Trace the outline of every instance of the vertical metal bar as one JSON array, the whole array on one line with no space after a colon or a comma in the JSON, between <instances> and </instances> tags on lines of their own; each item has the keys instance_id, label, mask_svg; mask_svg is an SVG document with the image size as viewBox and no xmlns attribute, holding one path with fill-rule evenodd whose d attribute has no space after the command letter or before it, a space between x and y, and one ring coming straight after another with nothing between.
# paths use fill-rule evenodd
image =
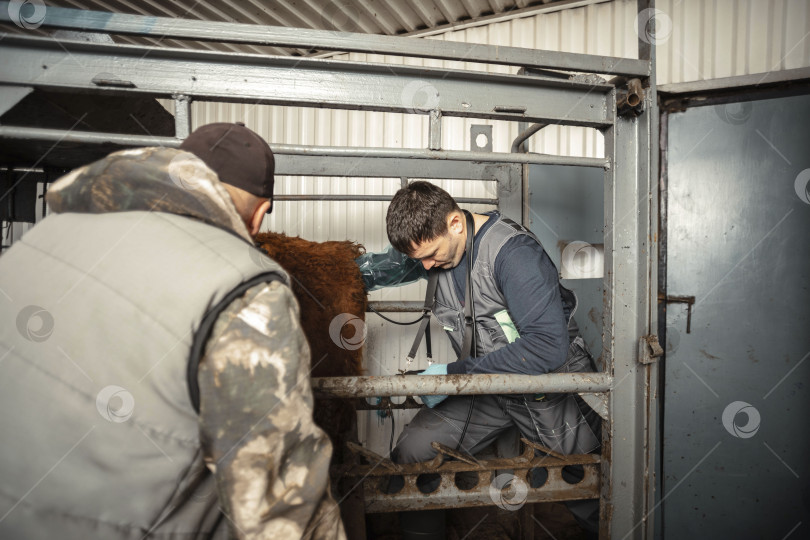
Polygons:
<instances>
[{"instance_id":1,"label":"vertical metal bar","mask_svg":"<svg viewBox=\"0 0 810 540\"><path fill-rule=\"evenodd\" d=\"M436 109L430 110L429 121L429 150L441 150L442 136L441 111Z\"/></svg>"},{"instance_id":2,"label":"vertical metal bar","mask_svg":"<svg viewBox=\"0 0 810 540\"><path fill-rule=\"evenodd\" d=\"M605 148L612 159L605 188L605 292L603 351L606 369L616 382L610 396L608 429L604 437L603 458L603 484L600 537L624 540L653 538L655 434L657 409L658 371L656 363L640 364L638 343L642 337L655 331L657 322L657 238L654 230L658 218L657 151L657 128L658 124L655 88L654 45L642 39L645 34L636 29L639 39L639 58L651 60L652 77L648 83L644 106L640 116L617 116L614 126L605 130ZM654 0L637 0L637 12L654 8Z\"/></svg>"},{"instance_id":3,"label":"vertical metal bar","mask_svg":"<svg viewBox=\"0 0 810 540\"><path fill-rule=\"evenodd\" d=\"M638 362L638 340L651 331L651 272L653 268L651 246L651 195L655 187L650 178L651 132L650 107L638 117L627 116L617 117L615 125L605 133L606 149L613 157L606 184L605 213L607 229L605 236L606 271L603 351L607 372L613 375L616 382L609 401L610 415L603 453L607 458L603 473L603 523L601 532L604 538L629 539L644 539L646 531L644 524L648 516L647 487L650 472L647 466L650 404L657 389L650 385L651 368Z\"/></svg>"},{"instance_id":4,"label":"vertical metal bar","mask_svg":"<svg viewBox=\"0 0 810 540\"><path fill-rule=\"evenodd\" d=\"M639 37L638 41L638 57L642 60L652 60L653 56L654 47L650 41L641 39L641 36L645 34L638 28L633 29ZM655 9L655 0L637 0L637 13L641 13L647 9ZM650 70L653 75L655 70ZM643 21L643 18L638 19Z\"/></svg>"},{"instance_id":5,"label":"vertical metal bar","mask_svg":"<svg viewBox=\"0 0 810 540\"><path fill-rule=\"evenodd\" d=\"M639 39L639 58L650 60L650 73L649 82L646 88L646 101L643 115L638 119L647 123L646 136L648 143L648 155L649 165L647 177L648 200L649 204L647 269L648 321L647 334L655 334L658 329L658 291L657 280L658 276L659 226L659 159L660 155L659 142L660 120L657 95L656 60L657 51L655 46ZM658 407L660 392L664 389L660 382L661 365L656 361L646 366L648 392L646 397L647 411L645 471L644 477L646 493L643 509L646 527L644 538L655 539L655 520L662 514L656 501L662 480L658 474L657 459L660 449L658 442L660 412ZM655 9L655 0L638 0L638 8ZM642 47L642 43L649 47L649 51Z\"/></svg>"},{"instance_id":6,"label":"vertical metal bar","mask_svg":"<svg viewBox=\"0 0 810 540\"><path fill-rule=\"evenodd\" d=\"M668 143L668 113L664 112L659 115L659 169L660 173L659 188L658 251L658 293L666 300L667 294L667 241L668 203L668 159L667 155ZM660 501L660 492L664 471L664 464L661 458L665 433L664 421L666 404L663 395L663 391L666 387L666 369L662 368L658 370L657 384L660 390L661 399L658 403L657 456L656 477L655 488L658 493L657 497ZM659 341L666 351L667 347L667 313L668 305L667 301L661 301L658 307L658 329ZM656 528L663 534L665 515L663 505L655 512ZM666 362L666 352L662 360Z\"/></svg>"},{"instance_id":7,"label":"vertical metal bar","mask_svg":"<svg viewBox=\"0 0 810 540\"><path fill-rule=\"evenodd\" d=\"M501 174L497 175L497 189L498 209L504 216L517 222L521 222L524 214L523 193L524 192L523 185L524 179L523 170L524 166L520 164L515 164L508 169L506 174Z\"/></svg>"},{"instance_id":8,"label":"vertical metal bar","mask_svg":"<svg viewBox=\"0 0 810 540\"><path fill-rule=\"evenodd\" d=\"M606 271L603 351L607 369L616 382L610 401L610 415L603 453L606 457L603 473L603 538L638 539L647 538L652 526L654 468L657 384L657 368L655 364L640 364L638 356L638 343L641 337L652 332L656 321L657 290L653 285L657 268L657 242L653 232L657 217L657 182L653 180L653 168L657 162L657 143L653 136L657 127L655 95L648 92L644 109L640 116L620 116L605 133L606 149L613 157L606 181L605 214L607 229L605 236Z\"/></svg>"},{"instance_id":9,"label":"vertical metal bar","mask_svg":"<svg viewBox=\"0 0 810 540\"><path fill-rule=\"evenodd\" d=\"M530 182L530 178L531 166L528 164L522 164L521 169L522 197L523 197L522 212L522 219L521 223L527 228L531 227L530 217L531 207L530 203L531 199Z\"/></svg>"},{"instance_id":10,"label":"vertical metal bar","mask_svg":"<svg viewBox=\"0 0 810 540\"><path fill-rule=\"evenodd\" d=\"M529 122L519 121L518 126L517 132L520 134L524 132L529 126ZM523 141L519 147L518 152L523 153L528 152L527 142Z\"/></svg>"},{"instance_id":11,"label":"vertical metal bar","mask_svg":"<svg viewBox=\"0 0 810 540\"><path fill-rule=\"evenodd\" d=\"M182 94L173 95L175 103L175 137L179 139L185 139L189 134L191 130L191 126L190 97Z\"/></svg>"}]
</instances>

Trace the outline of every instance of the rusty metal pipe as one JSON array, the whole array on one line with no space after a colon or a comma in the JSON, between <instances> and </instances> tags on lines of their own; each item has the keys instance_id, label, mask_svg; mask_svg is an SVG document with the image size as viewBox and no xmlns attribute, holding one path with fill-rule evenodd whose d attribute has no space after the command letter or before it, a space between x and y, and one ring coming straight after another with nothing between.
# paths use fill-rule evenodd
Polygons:
<instances>
[{"instance_id":1,"label":"rusty metal pipe","mask_svg":"<svg viewBox=\"0 0 810 540\"><path fill-rule=\"evenodd\" d=\"M611 389L613 380L610 375L603 373L561 373L531 376L514 374L447 375L434 375L418 376L410 375L312 378L313 391L320 397L344 398L359 397L429 395L470 395L544 393L605 392Z\"/></svg>"},{"instance_id":2,"label":"rusty metal pipe","mask_svg":"<svg viewBox=\"0 0 810 540\"><path fill-rule=\"evenodd\" d=\"M403 313L418 313L423 311L424 303L423 301L370 301L367 306L379 312L390 312L394 313L398 312Z\"/></svg>"},{"instance_id":3,"label":"rusty metal pipe","mask_svg":"<svg viewBox=\"0 0 810 540\"><path fill-rule=\"evenodd\" d=\"M521 163L578 166L605 168L610 165L606 158L597 158L540 154L519 154L495 152L480 152L449 150L439 151L405 148L314 146L279 144L272 144L272 148L274 155L291 155L337 157L415 159L461 161L474 161L488 163ZM2 125L0 129L0 140L41 141L51 141L60 143L112 144L129 147L152 146L178 147L183 140L173 137L117 134L98 132L85 132L46 128L37 128ZM492 178L486 177L479 180L488 182Z\"/></svg>"},{"instance_id":4,"label":"rusty metal pipe","mask_svg":"<svg viewBox=\"0 0 810 540\"><path fill-rule=\"evenodd\" d=\"M644 98L644 90L641 81L636 78L627 81L626 88L627 89L620 92L617 97L617 109L621 111L633 109L640 106Z\"/></svg>"}]
</instances>

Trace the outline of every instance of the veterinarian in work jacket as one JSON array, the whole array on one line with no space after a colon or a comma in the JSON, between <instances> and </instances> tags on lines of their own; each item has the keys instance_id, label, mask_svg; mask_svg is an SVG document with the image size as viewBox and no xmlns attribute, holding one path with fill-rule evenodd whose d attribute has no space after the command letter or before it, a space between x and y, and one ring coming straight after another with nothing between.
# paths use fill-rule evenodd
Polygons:
<instances>
[{"instance_id":1,"label":"veterinarian in work jacket","mask_svg":"<svg viewBox=\"0 0 810 540\"><path fill-rule=\"evenodd\" d=\"M560 372L588 372L596 369L574 319L577 297L559 282L557 270L534 235L525 228L494 211L483 215L489 218L474 235L475 260L471 270L477 344L470 356L441 366L450 374L520 373L530 375ZM600 418L574 394L533 394L509 398L529 402L533 412L541 412L544 421L531 438L556 451L567 454L592 452L600 447ZM450 269L436 269L438 281L432 313L444 329L456 354L461 353L464 330L464 306L467 259L466 253L460 264ZM427 275L390 248L386 254L366 254L358 260L367 288L371 290L392 285L391 276L401 285ZM409 446L422 446L418 436L411 432ZM424 454L418 461L430 459L434 452L428 444ZM389 271L389 275L373 271L384 267ZM512 319L513 312L522 314L518 322ZM375 269L368 263L377 256ZM437 398L429 396L427 402Z\"/></svg>"},{"instance_id":2,"label":"veterinarian in work jacket","mask_svg":"<svg viewBox=\"0 0 810 540\"><path fill-rule=\"evenodd\" d=\"M387 233L394 248L418 261L438 279L432 311L450 339L458 360L445 364L432 364L424 375L509 373L532 375L559 372L595 372L593 361L572 319L577 305L574 294L561 285L557 269L532 232L494 211L482 215L463 212L447 192L428 182L416 181L396 192L386 215ZM577 394L534 394L519 395L421 396L425 405L404 429L391 455L396 463L426 462L435 457L434 441L473 455L516 427L524 438L566 455L599 451L601 419ZM566 503L585 530L595 532L598 526L598 501L575 501ZM437 533L443 525L427 512L399 518L406 525L422 521L432 526L420 531L403 529L403 535ZM464 353L465 333L475 331L475 347ZM475 325L466 325L465 302L471 302ZM368 277L374 272L363 272L368 286L383 285ZM438 484L438 479L426 481L425 493ZM392 477L389 489L394 493L398 480ZM365 259L358 260L362 272ZM468 275L472 293L467 291Z\"/></svg>"},{"instance_id":3,"label":"veterinarian in work jacket","mask_svg":"<svg viewBox=\"0 0 810 540\"><path fill-rule=\"evenodd\" d=\"M543 249L534 235L523 227L494 211L487 214L489 218L475 236L475 259L471 272L475 311L476 349L470 356L447 365L447 374L524 373L529 375L557 372L587 372L595 369L573 318L577 303L576 296L556 279L556 268L539 294L525 298L525 304L542 305L539 309L531 307L521 308L517 312L549 312L561 299L563 317L540 316L533 320L513 321L503 290L514 285L501 276L504 265L515 265L523 273L538 271L542 276L543 268L525 267L533 258L522 261L526 251ZM566 454L591 452L599 447L599 418L574 394L531 394L514 398L531 401L534 407L545 405L543 414L548 430L535 429L534 437L553 450ZM457 355L461 352L464 327L464 292L459 285L467 279L462 275L468 262L466 254L461 264L450 271L440 271L433 312L445 330ZM527 328L535 334L521 336L518 326L525 332ZM541 260L540 266L553 265L550 260ZM542 336L537 330L544 327L550 331ZM519 351L505 349L510 344Z\"/></svg>"},{"instance_id":4,"label":"veterinarian in work jacket","mask_svg":"<svg viewBox=\"0 0 810 540\"><path fill-rule=\"evenodd\" d=\"M312 420L309 347L299 324L298 306L282 269L253 246L251 236L216 173L193 154L163 147L121 151L70 173L51 186L46 199L52 213L0 257L0 430L4 437L0 457L0 538L120 539L161 538L345 538L338 509L329 492L328 471L332 445Z\"/></svg>"}]
</instances>

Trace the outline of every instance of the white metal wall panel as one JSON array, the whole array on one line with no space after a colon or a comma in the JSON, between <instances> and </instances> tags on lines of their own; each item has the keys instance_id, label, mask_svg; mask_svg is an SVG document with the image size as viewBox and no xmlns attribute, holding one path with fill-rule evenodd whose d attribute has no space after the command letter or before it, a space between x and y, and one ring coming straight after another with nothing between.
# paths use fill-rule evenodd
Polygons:
<instances>
[{"instance_id":1,"label":"white metal wall panel","mask_svg":"<svg viewBox=\"0 0 810 540\"><path fill-rule=\"evenodd\" d=\"M664 84L769 72L810 66L810 1L800 0L658 0L657 7L662 13L665 25L671 24L671 35L662 37L658 47L658 84Z\"/></svg>"},{"instance_id":2,"label":"white metal wall panel","mask_svg":"<svg viewBox=\"0 0 810 540\"><path fill-rule=\"evenodd\" d=\"M763 72L810 65L810 9L807 0L658 0L657 6L664 30L671 22L671 33L658 37L658 84ZM425 116L245 105L194 103L192 115L194 127L216 121L243 121L272 143L426 148L428 124ZM436 35L429 39L512 46L637 58L636 0L622 0L533 16ZM317 241L347 239L358 241L374 252L383 249L387 243L384 220L387 202L279 202L264 227ZM405 368L404 362L415 328L395 326L370 313L367 317L366 373L392 375ZM277 194L393 194L400 186L399 178L378 179L278 177ZM592 129L549 126L530 138L530 151L563 155L601 157L604 152L602 135ZM492 123L494 151L508 152L518 127L510 122L444 118L442 140L443 148L469 150L469 125ZM386 454L390 435L390 419L383 427L374 413L360 415L360 436L371 449ZM492 195L492 186L475 182L437 181L454 196L483 197ZM405 59L406 64L514 73L516 68L434 60ZM420 300L425 290L421 284L371 293L371 300ZM450 349L439 327L434 327L434 356L439 363L453 360ZM402 63L403 58L352 53L335 58L369 62ZM413 413L395 413L397 433ZM414 314L392 316L399 320L413 320ZM424 359L419 359L412 368L425 368Z\"/></svg>"}]
</instances>

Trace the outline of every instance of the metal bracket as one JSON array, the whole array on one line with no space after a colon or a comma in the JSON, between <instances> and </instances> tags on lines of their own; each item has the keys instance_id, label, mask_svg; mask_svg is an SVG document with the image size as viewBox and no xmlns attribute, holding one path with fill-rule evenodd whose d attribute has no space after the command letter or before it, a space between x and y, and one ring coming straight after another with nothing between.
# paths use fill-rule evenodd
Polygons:
<instances>
[{"instance_id":1,"label":"metal bracket","mask_svg":"<svg viewBox=\"0 0 810 540\"><path fill-rule=\"evenodd\" d=\"M429 114L429 150L441 150L442 136L442 125L441 121L442 115L441 110L437 109L432 109Z\"/></svg>"},{"instance_id":2,"label":"metal bracket","mask_svg":"<svg viewBox=\"0 0 810 540\"><path fill-rule=\"evenodd\" d=\"M493 125L488 125L474 124L470 126L470 149L473 151L492 152L493 150L492 137ZM484 135L486 138L486 143L483 145L479 145L477 140L479 135Z\"/></svg>"},{"instance_id":3,"label":"metal bracket","mask_svg":"<svg viewBox=\"0 0 810 540\"><path fill-rule=\"evenodd\" d=\"M655 335L647 335L639 339L639 361L643 364L650 364L656 361L659 357L663 356L664 352L658 341L658 337Z\"/></svg>"},{"instance_id":4,"label":"metal bracket","mask_svg":"<svg viewBox=\"0 0 810 540\"><path fill-rule=\"evenodd\" d=\"M131 88L136 88L136 85L131 81L121 79L113 74L104 72L106 73L100 73L91 79L92 83L97 86L102 87Z\"/></svg>"},{"instance_id":5,"label":"metal bracket","mask_svg":"<svg viewBox=\"0 0 810 540\"><path fill-rule=\"evenodd\" d=\"M601 76L596 74L590 73L576 73L578 74L570 75L568 78L573 81L593 85L600 85L607 84L607 80Z\"/></svg>"},{"instance_id":6,"label":"metal bracket","mask_svg":"<svg viewBox=\"0 0 810 540\"><path fill-rule=\"evenodd\" d=\"M191 100L189 96L181 94L176 94L172 96L175 101L175 137L179 139L185 139L190 134L191 128L191 107L190 109Z\"/></svg>"},{"instance_id":7,"label":"metal bracket","mask_svg":"<svg viewBox=\"0 0 810 540\"><path fill-rule=\"evenodd\" d=\"M604 420L608 420L608 394L604 392L602 393L579 393L579 396Z\"/></svg>"}]
</instances>

